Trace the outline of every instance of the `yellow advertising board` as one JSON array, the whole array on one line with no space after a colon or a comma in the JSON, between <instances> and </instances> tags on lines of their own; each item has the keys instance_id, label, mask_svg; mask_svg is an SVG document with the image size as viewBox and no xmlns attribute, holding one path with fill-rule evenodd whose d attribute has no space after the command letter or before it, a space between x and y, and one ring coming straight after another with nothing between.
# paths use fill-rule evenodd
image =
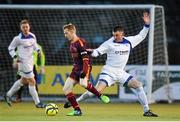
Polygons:
<instances>
[{"instance_id":1,"label":"yellow advertising board","mask_svg":"<svg viewBox=\"0 0 180 122\"><path fill-rule=\"evenodd\" d=\"M73 66L46 66L45 68L46 74L45 72L45 76L38 75L39 93L40 94L46 94L59 95L63 95L63 91L62 91L64 83L65 83L66 79L69 75L71 73L72 67ZM98 77L100 73L102 66L93 66L93 68L91 74L90 82L94 85L97 83ZM109 87L102 93L107 94L111 94L116 95L118 93L118 89L117 85L113 85L115 86ZM81 94L87 90L78 85L76 85L73 90L73 92L77 94Z\"/></svg>"}]
</instances>

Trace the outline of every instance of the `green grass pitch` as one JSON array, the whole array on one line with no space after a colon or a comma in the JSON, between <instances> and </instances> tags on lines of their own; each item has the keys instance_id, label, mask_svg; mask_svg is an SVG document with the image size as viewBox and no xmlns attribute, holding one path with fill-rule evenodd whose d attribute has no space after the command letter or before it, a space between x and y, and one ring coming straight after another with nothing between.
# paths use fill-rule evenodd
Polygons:
<instances>
[{"instance_id":1,"label":"green grass pitch","mask_svg":"<svg viewBox=\"0 0 180 122\"><path fill-rule=\"evenodd\" d=\"M25 102L13 104L13 106L12 107L8 107L7 103L1 102L0 103L0 121L12 121L16 120L17 121L47 121L80 121L126 121L124 120L131 121L180 121L180 105L179 103L169 104L154 104L150 105L151 109L160 116L156 118L150 118L144 117L142 116L143 112L141 106L137 103L120 103L112 104L114 103L109 104L93 103L82 103L80 104L82 109L83 115L84 116L76 117L70 116L66 116L66 113L71 111L72 109L73 108L65 109L63 107L63 103L58 103L54 102L58 105L59 109L59 113L55 116L47 116L45 113L44 109L36 108L35 107L33 103L27 103Z\"/></svg>"}]
</instances>

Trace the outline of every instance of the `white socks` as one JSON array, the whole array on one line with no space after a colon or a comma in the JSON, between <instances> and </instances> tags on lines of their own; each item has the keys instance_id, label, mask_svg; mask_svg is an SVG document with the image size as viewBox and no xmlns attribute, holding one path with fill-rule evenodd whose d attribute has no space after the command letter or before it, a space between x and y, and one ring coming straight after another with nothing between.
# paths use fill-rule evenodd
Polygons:
<instances>
[{"instance_id":1,"label":"white socks","mask_svg":"<svg viewBox=\"0 0 180 122\"><path fill-rule=\"evenodd\" d=\"M94 94L88 91L87 91L79 97L77 98L77 102L80 102L85 100L90 97L94 96Z\"/></svg>"},{"instance_id":2,"label":"white socks","mask_svg":"<svg viewBox=\"0 0 180 122\"><path fill-rule=\"evenodd\" d=\"M7 93L6 95L9 97L11 97L19 90L22 85L23 87L23 84L22 84L20 79L16 81L11 88ZM35 86L30 86L29 84L29 92L31 95L36 105L37 104L40 102L37 91L36 92Z\"/></svg>"},{"instance_id":3,"label":"white socks","mask_svg":"<svg viewBox=\"0 0 180 122\"><path fill-rule=\"evenodd\" d=\"M40 104L40 102L37 91L36 92L35 86L28 85L30 86L28 86L29 88L29 92L33 99L35 103L36 106L39 102Z\"/></svg>"},{"instance_id":4,"label":"white socks","mask_svg":"<svg viewBox=\"0 0 180 122\"><path fill-rule=\"evenodd\" d=\"M150 109L149 108L147 98L143 89L143 87L140 87L135 89L136 91L137 96L139 101L143 107L145 113L146 112Z\"/></svg>"},{"instance_id":5,"label":"white socks","mask_svg":"<svg viewBox=\"0 0 180 122\"><path fill-rule=\"evenodd\" d=\"M20 79L16 81L7 93L7 96L10 97L11 97L19 90L22 85L23 87L23 84L22 84Z\"/></svg>"}]
</instances>

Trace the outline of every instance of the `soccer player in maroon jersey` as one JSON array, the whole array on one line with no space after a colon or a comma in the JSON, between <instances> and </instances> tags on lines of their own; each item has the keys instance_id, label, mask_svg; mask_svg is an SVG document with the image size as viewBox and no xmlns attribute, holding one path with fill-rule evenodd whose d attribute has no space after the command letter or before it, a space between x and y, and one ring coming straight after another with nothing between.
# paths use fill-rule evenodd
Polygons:
<instances>
[{"instance_id":1,"label":"soccer player in maroon jersey","mask_svg":"<svg viewBox=\"0 0 180 122\"><path fill-rule=\"evenodd\" d=\"M96 90L92 84L88 82L90 77L90 74L92 67L90 55L87 53L86 49L88 48L87 46L87 42L81 38L76 35L76 27L72 24L67 24L66 26L65 24L63 28L65 37L66 38L70 41L70 51L73 61L73 67L72 71L70 75L67 79L63 88L63 90L70 104L71 104L74 109L74 110L66 115L71 116L81 116L82 114L81 110L76 100L75 96L72 91L73 87L77 84L79 84L83 87L97 96L101 101L105 103L109 103L109 99L107 96L103 95Z\"/></svg>"}]
</instances>

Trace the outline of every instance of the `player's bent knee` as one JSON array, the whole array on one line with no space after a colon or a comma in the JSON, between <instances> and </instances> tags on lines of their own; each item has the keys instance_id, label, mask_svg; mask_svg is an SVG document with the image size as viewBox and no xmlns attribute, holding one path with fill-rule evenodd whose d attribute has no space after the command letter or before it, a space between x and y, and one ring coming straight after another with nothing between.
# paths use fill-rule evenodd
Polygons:
<instances>
[{"instance_id":1,"label":"player's bent knee","mask_svg":"<svg viewBox=\"0 0 180 122\"><path fill-rule=\"evenodd\" d=\"M36 82L34 78L28 78L27 80L29 84L29 85L34 86L35 86Z\"/></svg>"},{"instance_id":2,"label":"player's bent knee","mask_svg":"<svg viewBox=\"0 0 180 122\"><path fill-rule=\"evenodd\" d=\"M142 87L143 86L141 82L139 81L138 80L139 85L137 86Z\"/></svg>"},{"instance_id":3,"label":"player's bent knee","mask_svg":"<svg viewBox=\"0 0 180 122\"><path fill-rule=\"evenodd\" d=\"M135 88L135 89L141 87L142 85L142 83L135 79L133 79L129 81L128 86L128 87Z\"/></svg>"},{"instance_id":4,"label":"player's bent knee","mask_svg":"<svg viewBox=\"0 0 180 122\"><path fill-rule=\"evenodd\" d=\"M66 95L72 92L72 89L69 87L65 87L67 86L63 87L63 91L65 95Z\"/></svg>"},{"instance_id":5,"label":"player's bent knee","mask_svg":"<svg viewBox=\"0 0 180 122\"><path fill-rule=\"evenodd\" d=\"M72 92L72 90L68 90L63 88L63 91L65 95L66 95Z\"/></svg>"},{"instance_id":6,"label":"player's bent knee","mask_svg":"<svg viewBox=\"0 0 180 122\"><path fill-rule=\"evenodd\" d=\"M27 85L28 83L27 79L23 77L21 77L21 82L23 85Z\"/></svg>"},{"instance_id":7,"label":"player's bent knee","mask_svg":"<svg viewBox=\"0 0 180 122\"><path fill-rule=\"evenodd\" d=\"M96 86L97 91L101 93L101 92L107 87L109 86L104 82L98 82L98 84Z\"/></svg>"},{"instance_id":8,"label":"player's bent knee","mask_svg":"<svg viewBox=\"0 0 180 122\"><path fill-rule=\"evenodd\" d=\"M70 93L71 92L72 92L73 87L74 83L73 85L74 80L73 82L71 78L68 78L65 83L63 88L63 92L66 94Z\"/></svg>"},{"instance_id":9,"label":"player's bent knee","mask_svg":"<svg viewBox=\"0 0 180 122\"><path fill-rule=\"evenodd\" d=\"M64 84L63 91L65 93L67 92L70 91L70 88L65 85Z\"/></svg>"},{"instance_id":10,"label":"player's bent knee","mask_svg":"<svg viewBox=\"0 0 180 122\"><path fill-rule=\"evenodd\" d=\"M137 88L142 87L142 83L136 80L135 84L134 82L134 87Z\"/></svg>"}]
</instances>

